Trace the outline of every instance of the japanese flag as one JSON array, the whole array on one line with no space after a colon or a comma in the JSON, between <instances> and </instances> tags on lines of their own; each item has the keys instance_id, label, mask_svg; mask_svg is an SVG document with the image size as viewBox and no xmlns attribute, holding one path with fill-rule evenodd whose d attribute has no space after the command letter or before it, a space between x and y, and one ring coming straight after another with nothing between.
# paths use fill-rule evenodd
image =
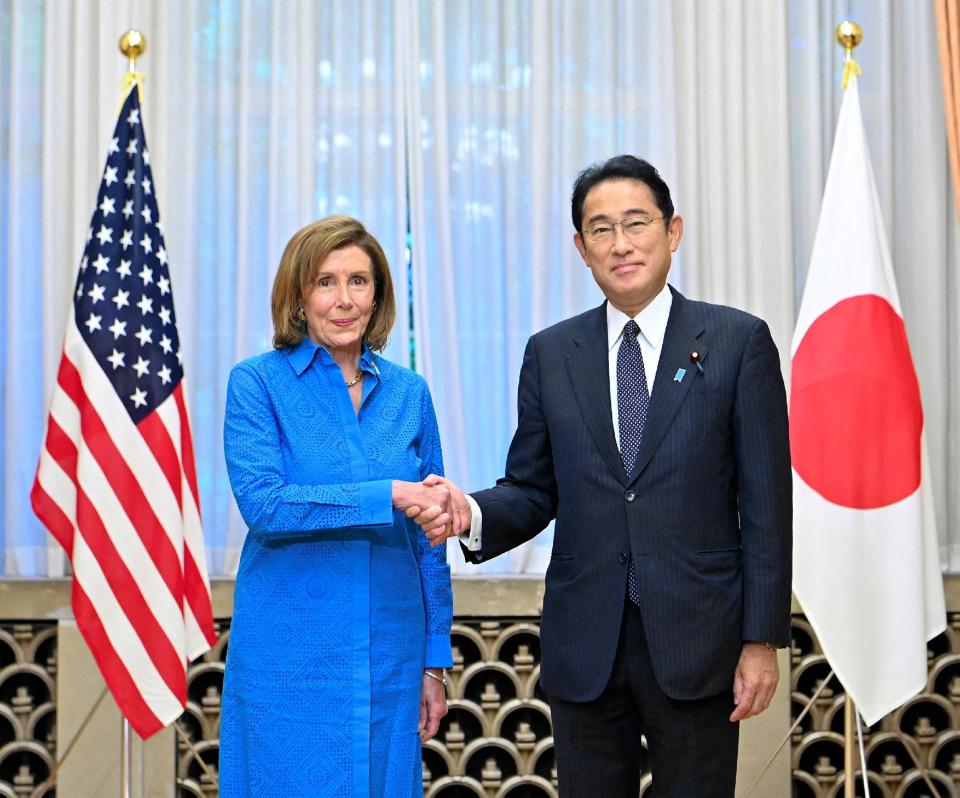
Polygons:
<instances>
[{"instance_id":1,"label":"japanese flag","mask_svg":"<svg viewBox=\"0 0 960 798\"><path fill-rule=\"evenodd\" d=\"M923 689L927 675L926 642L945 628L945 611L919 385L909 348L862 121L855 77L844 94L809 271L792 345L790 429L795 505L794 592L822 645L825 656L870 725Z\"/></svg>"}]
</instances>

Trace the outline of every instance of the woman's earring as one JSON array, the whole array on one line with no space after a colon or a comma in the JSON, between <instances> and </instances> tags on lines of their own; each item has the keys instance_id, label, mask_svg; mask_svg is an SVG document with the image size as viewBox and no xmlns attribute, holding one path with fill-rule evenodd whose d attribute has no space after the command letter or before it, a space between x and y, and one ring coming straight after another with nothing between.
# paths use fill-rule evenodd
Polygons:
<instances>
[{"instance_id":1,"label":"woman's earring","mask_svg":"<svg viewBox=\"0 0 960 798\"><path fill-rule=\"evenodd\" d=\"M296 318L298 322L305 322L306 319L304 310L301 305L296 312Z\"/></svg>"}]
</instances>

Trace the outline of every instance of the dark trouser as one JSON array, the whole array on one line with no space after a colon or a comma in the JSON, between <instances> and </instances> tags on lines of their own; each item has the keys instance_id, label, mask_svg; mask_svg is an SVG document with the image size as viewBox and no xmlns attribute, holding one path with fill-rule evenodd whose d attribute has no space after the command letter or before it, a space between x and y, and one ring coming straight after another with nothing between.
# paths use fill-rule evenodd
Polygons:
<instances>
[{"instance_id":1,"label":"dark trouser","mask_svg":"<svg viewBox=\"0 0 960 798\"><path fill-rule=\"evenodd\" d=\"M569 702L550 696L560 796L568 798L638 798L641 760L641 734L646 736L653 782L645 798L734 798L738 743L738 724L728 721L733 708L732 688L718 696L692 701L671 700L659 687L652 668L639 608L627 599L617 655L610 681L601 695L592 702Z\"/></svg>"}]
</instances>

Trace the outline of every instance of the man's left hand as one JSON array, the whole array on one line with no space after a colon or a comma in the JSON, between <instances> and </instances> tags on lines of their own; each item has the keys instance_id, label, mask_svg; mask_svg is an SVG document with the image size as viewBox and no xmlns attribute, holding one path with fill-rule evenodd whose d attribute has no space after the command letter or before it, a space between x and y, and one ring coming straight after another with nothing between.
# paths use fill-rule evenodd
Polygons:
<instances>
[{"instance_id":1,"label":"man's left hand","mask_svg":"<svg viewBox=\"0 0 960 798\"><path fill-rule=\"evenodd\" d=\"M735 672L733 691L735 708L729 719L733 722L743 720L760 714L770 705L779 680L779 671L776 651L772 651L764 643L747 642L743 646Z\"/></svg>"}]
</instances>

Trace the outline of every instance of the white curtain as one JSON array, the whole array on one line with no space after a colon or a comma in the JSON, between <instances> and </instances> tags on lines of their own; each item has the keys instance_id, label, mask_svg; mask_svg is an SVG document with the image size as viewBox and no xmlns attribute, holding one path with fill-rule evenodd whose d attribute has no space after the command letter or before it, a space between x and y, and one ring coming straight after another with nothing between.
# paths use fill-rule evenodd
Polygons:
<instances>
[{"instance_id":1,"label":"white curtain","mask_svg":"<svg viewBox=\"0 0 960 798\"><path fill-rule=\"evenodd\" d=\"M58 549L32 515L27 497L42 439L47 397L55 377L72 285L120 99L120 81L126 65L116 46L120 33L133 26L148 35L148 50L137 66L145 75L144 118L167 245L187 383L210 568L214 574L235 572L245 530L229 491L222 451L222 416L227 375L235 361L270 347L269 292L285 241L304 223L332 212L360 217L383 245L392 266L400 310L388 357L406 365L410 353L407 310L406 211L402 115L392 2L372 0L327 2L214 2L210 0L28 2L0 2L3 56L2 93L3 141L3 315L5 327L2 368L4 574L59 575L64 567Z\"/></svg>"},{"instance_id":2,"label":"white curtain","mask_svg":"<svg viewBox=\"0 0 960 798\"><path fill-rule=\"evenodd\" d=\"M687 224L671 281L690 296L740 306L766 318L785 357L813 238L839 102L840 49L832 39L835 23L847 15L863 24L861 97L908 328L924 396L944 563L960 570L960 503L952 493L960 478L960 334L958 330L960 237L951 203L932 8L926 3L757 0L651 2L639 0L448 0L358 0L317 3L273 0L0 0L0 543L3 575L59 575L64 561L31 513L27 497L37 458L77 260L84 240L125 68L115 41L128 26L147 33L145 122L168 245L195 437L209 560L213 573L233 573L245 530L233 507L222 458L221 424L226 376L234 361L269 347L269 289L283 244L301 224L332 211L357 215L380 238L392 263L401 312L387 356L425 373L435 396L450 476L474 490L499 477L515 421L516 384L524 342L533 331L599 303L602 297L573 249L568 197L576 173L592 161L631 151L659 167ZM542 572L551 545L549 532L524 549L483 566L492 572Z\"/></svg>"},{"instance_id":3,"label":"white curtain","mask_svg":"<svg viewBox=\"0 0 960 798\"><path fill-rule=\"evenodd\" d=\"M789 173L786 6L757 0L711 4L690 2L492 3L422 1L420 5L416 116L411 143L415 329L418 365L435 389L451 477L472 489L488 486L501 472L516 418L515 391L523 348L531 332L599 304L603 298L573 247L569 199L575 174L591 162L628 151L654 163L672 188L677 211L686 217L686 233L670 281L692 295L744 307L769 319L781 349L789 343L794 311ZM486 572L543 572L549 559L550 534L481 567ZM455 553L450 559L456 571L476 573ZM757 42L750 37L754 27L766 32Z\"/></svg>"}]
</instances>

